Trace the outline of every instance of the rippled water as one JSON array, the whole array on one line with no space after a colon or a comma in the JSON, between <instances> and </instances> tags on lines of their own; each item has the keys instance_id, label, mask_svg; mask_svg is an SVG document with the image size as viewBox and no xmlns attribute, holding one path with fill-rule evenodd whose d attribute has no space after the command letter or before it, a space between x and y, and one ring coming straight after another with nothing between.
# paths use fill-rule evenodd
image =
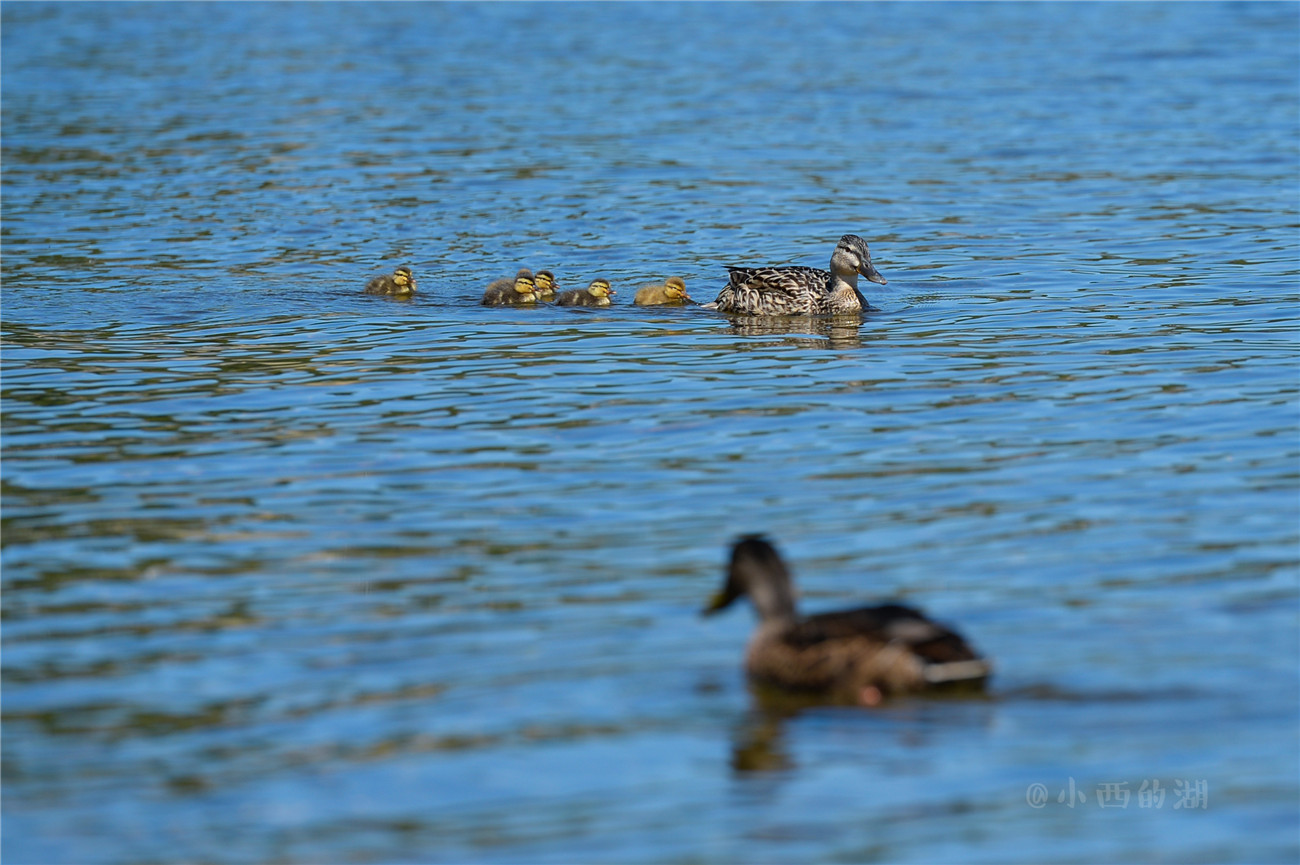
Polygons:
<instances>
[{"instance_id":1,"label":"rippled water","mask_svg":"<svg viewBox=\"0 0 1300 865\"><path fill-rule=\"evenodd\" d=\"M1289 5L8 4L3 12L3 852L6 862L667 861L1293 861L1299 856L1300 422L1296 352L1300 7ZM751 615L700 620L732 536L767 530L790 558L810 610L897 596L959 625L998 665L987 700L899 700L873 711L777 704L747 689L739 667ZM697 299L711 299L731 262L824 265L839 234L864 235L889 286L863 286L881 311L862 322L736 321L699 309L633 309L636 283L680 273ZM523 265L552 268L568 286L603 274L621 291L611 310L479 308L482 285ZM422 291L410 303L360 295L365 279L402 262L414 267Z\"/></svg>"}]
</instances>

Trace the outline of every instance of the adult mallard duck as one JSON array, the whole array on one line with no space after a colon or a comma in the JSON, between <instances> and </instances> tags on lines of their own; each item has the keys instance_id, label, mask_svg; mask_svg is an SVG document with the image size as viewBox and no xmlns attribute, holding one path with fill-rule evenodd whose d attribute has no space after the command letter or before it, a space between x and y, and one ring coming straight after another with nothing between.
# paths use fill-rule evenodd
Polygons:
<instances>
[{"instance_id":1,"label":"adult mallard duck","mask_svg":"<svg viewBox=\"0 0 1300 865\"><path fill-rule=\"evenodd\" d=\"M539 300L552 300L555 296L556 292L559 287L556 281L553 273L548 270L537 271L535 282L535 291Z\"/></svg>"},{"instance_id":2,"label":"adult mallard duck","mask_svg":"<svg viewBox=\"0 0 1300 865\"><path fill-rule=\"evenodd\" d=\"M525 268L519 270L514 278L502 278L491 283L485 291L481 303L486 306L501 305L519 305L536 303L535 280L531 271Z\"/></svg>"},{"instance_id":3,"label":"adult mallard duck","mask_svg":"<svg viewBox=\"0 0 1300 865\"><path fill-rule=\"evenodd\" d=\"M396 268L392 275L380 275L369 280L364 290L365 294L388 295L408 295L415 292L416 285L410 267L401 266Z\"/></svg>"},{"instance_id":4,"label":"adult mallard duck","mask_svg":"<svg viewBox=\"0 0 1300 865\"><path fill-rule=\"evenodd\" d=\"M679 304L692 301L686 291L684 280L680 277L671 277L663 282L643 286L638 289L634 298L634 304L640 306L674 304Z\"/></svg>"},{"instance_id":5,"label":"adult mallard duck","mask_svg":"<svg viewBox=\"0 0 1300 865\"><path fill-rule=\"evenodd\" d=\"M752 679L789 690L809 692L835 700L876 706L885 696L960 684L981 686L991 673L991 664L979 656L959 634L926 618L919 610L895 604L802 616L797 613L789 572L774 546L760 535L742 536L733 547L725 585L704 611L705 616L719 611L743 595L748 595L760 620L747 648L746 669Z\"/></svg>"},{"instance_id":6,"label":"adult mallard duck","mask_svg":"<svg viewBox=\"0 0 1300 865\"><path fill-rule=\"evenodd\" d=\"M849 234L841 238L830 258L830 271L798 266L752 268L728 266L729 282L714 302L703 306L724 312L757 315L792 315L856 313L873 309L857 289L857 278L859 274L880 285L888 283L872 264L866 242L861 237Z\"/></svg>"},{"instance_id":7,"label":"adult mallard duck","mask_svg":"<svg viewBox=\"0 0 1300 865\"><path fill-rule=\"evenodd\" d=\"M611 305L610 297L616 293L611 289L609 281L601 277L592 281L586 289L574 289L563 292L558 295L556 301L558 306L579 306L602 307Z\"/></svg>"}]
</instances>

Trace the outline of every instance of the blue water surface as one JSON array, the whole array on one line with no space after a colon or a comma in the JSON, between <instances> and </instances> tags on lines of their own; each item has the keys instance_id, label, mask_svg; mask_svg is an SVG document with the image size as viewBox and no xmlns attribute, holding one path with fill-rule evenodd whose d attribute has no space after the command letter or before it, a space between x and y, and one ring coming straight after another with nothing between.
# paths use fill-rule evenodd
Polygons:
<instances>
[{"instance_id":1,"label":"blue water surface","mask_svg":"<svg viewBox=\"0 0 1300 865\"><path fill-rule=\"evenodd\" d=\"M1293 3L917 4L787 3L4 3L2 37L3 466L3 858L7 863L270 862L1292 862L1300 857L1300 455L1300 6ZM985 699L895 699L876 709L775 704L747 687L740 667L752 615L700 619L735 535L767 531L788 557L810 611L897 597L958 626L997 666ZM845 232L863 235L888 286L862 285L878 311L861 320L733 319L695 307L640 309L629 302L638 283L680 274L697 301L712 300L730 263L824 265ZM555 270L565 288L606 276L619 292L609 310L481 308L482 287L522 266ZM411 265L420 289L410 302L361 294L368 277Z\"/></svg>"}]
</instances>

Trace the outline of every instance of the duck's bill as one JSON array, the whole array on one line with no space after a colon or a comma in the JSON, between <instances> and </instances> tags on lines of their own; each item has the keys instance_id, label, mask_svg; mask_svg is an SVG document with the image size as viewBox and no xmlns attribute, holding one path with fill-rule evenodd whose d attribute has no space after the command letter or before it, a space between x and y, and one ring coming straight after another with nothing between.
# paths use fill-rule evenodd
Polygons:
<instances>
[{"instance_id":1,"label":"duck's bill","mask_svg":"<svg viewBox=\"0 0 1300 865\"><path fill-rule=\"evenodd\" d=\"M708 616L716 613L728 606L731 600L723 592L719 592L711 598L709 603L701 612L701 616Z\"/></svg>"},{"instance_id":2,"label":"duck's bill","mask_svg":"<svg viewBox=\"0 0 1300 865\"><path fill-rule=\"evenodd\" d=\"M872 282L878 284L883 285L887 284L887 280L882 276L872 263L868 261L863 266L859 268L858 272Z\"/></svg>"}]
</instances>

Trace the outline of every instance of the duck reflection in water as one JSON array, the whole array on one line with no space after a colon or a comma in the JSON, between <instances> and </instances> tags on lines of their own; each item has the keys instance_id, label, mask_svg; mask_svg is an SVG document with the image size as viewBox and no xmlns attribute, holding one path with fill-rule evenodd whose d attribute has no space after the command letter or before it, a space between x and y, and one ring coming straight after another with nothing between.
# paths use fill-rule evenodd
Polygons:
<instances>
[{"instance_id":1,"label":"duck reflection in water","mask_svg":"<svg viewBox=\"0 0 1300 865\"><path fill-rule=\"evenodd\" d=\"M976 688L954 688L927 695L925 699L892 699L871 713L860 712L853 707L829 704L824 696L788 690L752 680L748 684L752 707L731 729L731 768L738 773L779 773L800 768L795 755L800 741L810 737L824 747L828 729L847 751L878 762L886 769L902 750L931 748L945 739L947 729L991 726L995 721L994 698Z\"/></svg>"},{"instance_id":2,"label":"duck reflection in water","mask_svg":"<svg viewBox=\"0 0 1300 865\"><path fill-rule=\"evenodd\" d=\"M863 342L860 330L863 320L862 316L848 315L829 317L783 317L761 316L730 316L731 331L740 336L750 337L763 336L789 336L788 342L804 347L823 348L862 348Z\"/></svg>"}]
</instances>

